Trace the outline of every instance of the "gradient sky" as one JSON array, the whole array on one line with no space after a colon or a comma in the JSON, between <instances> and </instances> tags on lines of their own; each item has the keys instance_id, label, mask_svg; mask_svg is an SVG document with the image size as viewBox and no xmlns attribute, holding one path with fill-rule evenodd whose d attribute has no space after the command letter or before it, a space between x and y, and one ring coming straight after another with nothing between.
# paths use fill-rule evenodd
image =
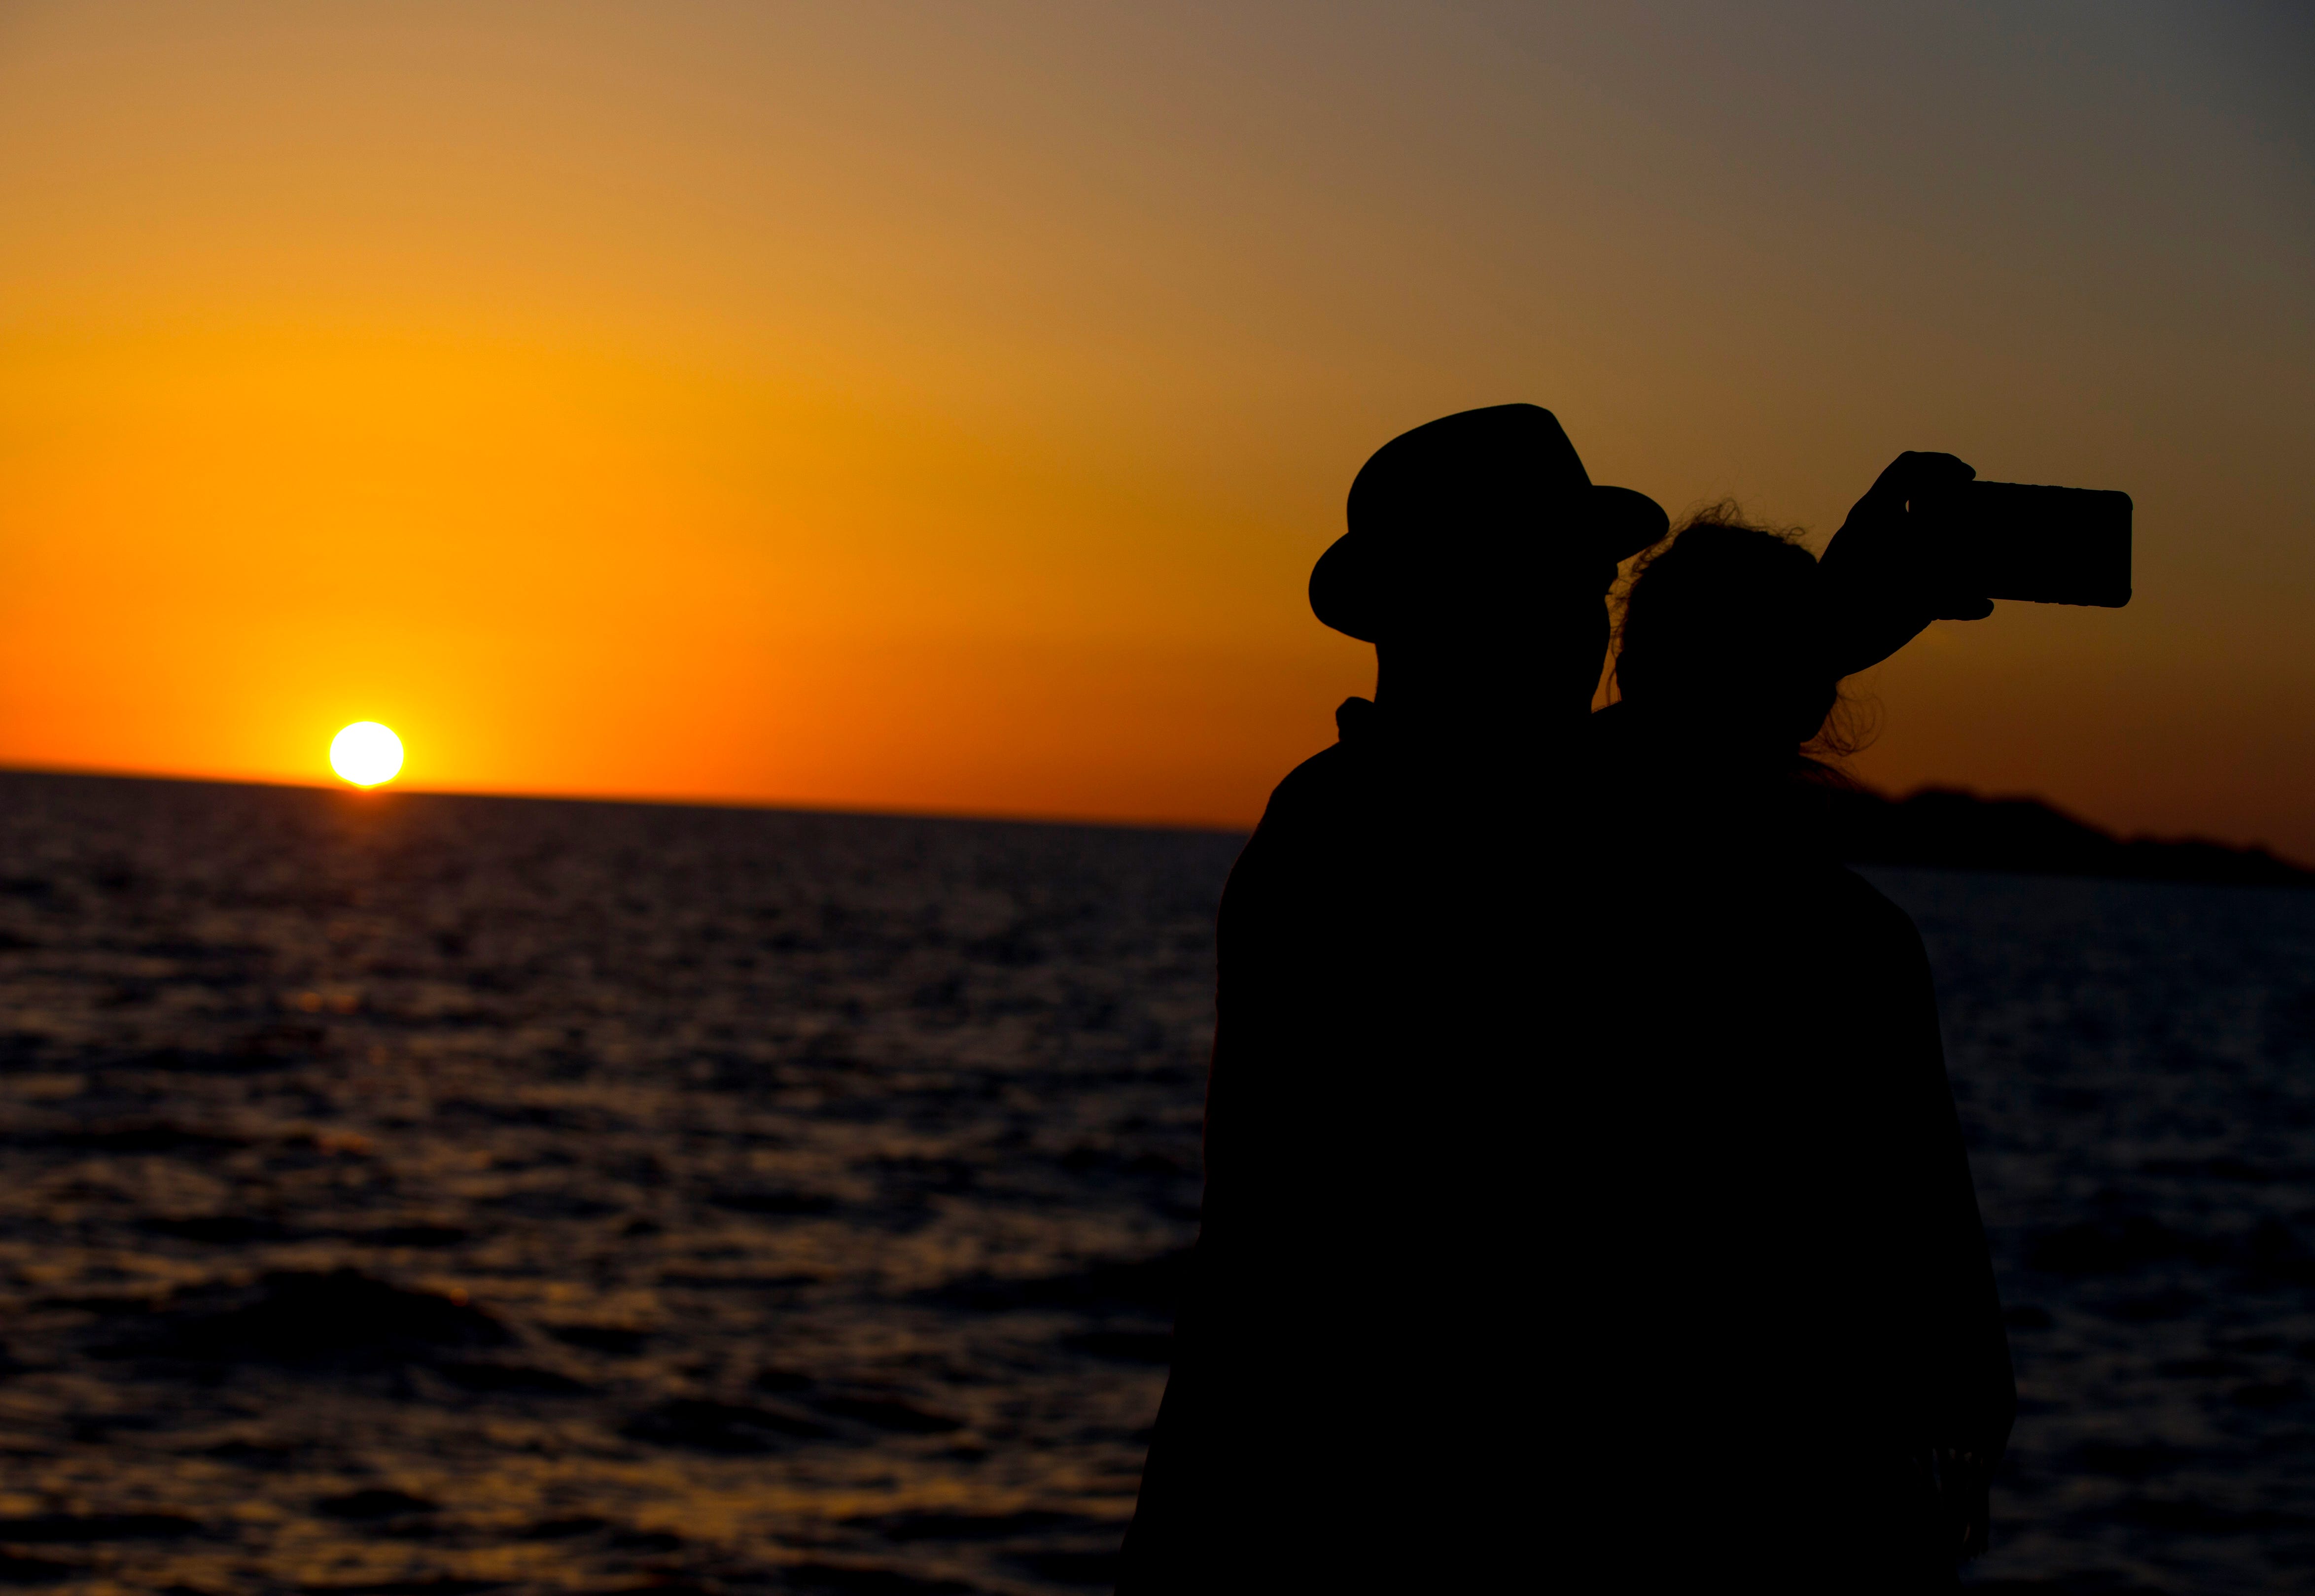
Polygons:
<instances>
[{"instance_id":1,"label":"gradient sky","mask_svg":"<svg viewBox=\"0 0 2315 1596\"><path fill-rule=\"evenodd\" d=\"M1681 510L1725 495L1822 538L1901 448L1949 448L1993 478L2127 489L2138 501L2137 600L2120 613L2011 606L1977 625L1942 625L1867 682L1884 729L1857 767L1868 781L2038 793L2108 826L2258 840L2315 859L2315 28L2302 7L2145 5L776 5L765 4L0 4L0 763L319 781L337 727L373 717L404 735L410 785L1244 824L1283 770L1330 740L1333 704L1371 685L1371 652L1317 625L1301 587L1367 452L1437 413L1522 398L1557 410L1594 474Z\"/></svg>"}]
</instances>

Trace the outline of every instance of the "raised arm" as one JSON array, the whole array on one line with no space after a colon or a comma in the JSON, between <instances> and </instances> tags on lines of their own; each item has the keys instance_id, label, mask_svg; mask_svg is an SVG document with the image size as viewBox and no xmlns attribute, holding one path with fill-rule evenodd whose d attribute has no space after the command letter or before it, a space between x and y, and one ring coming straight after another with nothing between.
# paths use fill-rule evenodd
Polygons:
<instances>
[{"instance_id":1,"label":"raised arm","mask_svg":"<svg viewBox=\"0 0 2315 1596\"><path fill-rule=\"evenodd\" d=\"M1992 603L1983 596L1957 590L1938 544L1909 510L1911 501L1934 489L1974 479L1974 469L1949 454L1908 451L1893 462L1856 505L1821 557L1830 661L1838 677L1863 670L1896 652L1935 619L1978 620L1991 613Z\"/></svg>"}]
</instances>

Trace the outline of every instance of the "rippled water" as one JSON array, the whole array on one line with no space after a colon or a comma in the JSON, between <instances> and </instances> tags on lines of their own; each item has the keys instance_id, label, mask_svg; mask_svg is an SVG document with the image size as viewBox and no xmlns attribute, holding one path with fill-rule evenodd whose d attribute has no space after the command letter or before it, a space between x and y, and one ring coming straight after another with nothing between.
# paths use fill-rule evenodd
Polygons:
<instances>
[{"instance_id":1,"label":"rippled water","mask_svg":"<svg viewBox=\"0 0 2315 1596\"><path fill-rule=\"evenodd\" d=\"M137 1589L539 1589L1065 1590L1104 1583L1160 1386L1175 1254L1193 1235L1214 900L1237 840L1221 836L410 796L7 776L0 928L6 1091L4 1476L0 1580L98 1570Z\"/></svg>"},{"instance_id":2,"label":"rippled water","mask_svg":"<svg viewBox=\"0 0 2315 1596\"><path fill-rule=\"evenodd\" d=\"M1193 1234L1214 900L1237 841L1223 836L0 775L0 1583L135 1590L1064 1592L1106 1585L1159 1388L1180 1250ZM1930 938L2027 1404L1982 1579L2217 1592L2300 1589L2315 1499L2315 894L1877 872Z\"/></svg>"},{"instance_id":3,"label":"rippled water","mask_svg":"<svg viewBox=\"0 0 2315 1596\"><path fill-rule=\"evenodd\" d=\"M1982 1582L2061 1579L2071 1588L2206 1593L2308 1591L2315 1578L2315 892L1876 870L1867 873L1915 916L1935 964L1952 1072L2011 1325L2022 1410L1996 1503L1995 1550L1974 1572Z\"/></svg>"}]
</instances>

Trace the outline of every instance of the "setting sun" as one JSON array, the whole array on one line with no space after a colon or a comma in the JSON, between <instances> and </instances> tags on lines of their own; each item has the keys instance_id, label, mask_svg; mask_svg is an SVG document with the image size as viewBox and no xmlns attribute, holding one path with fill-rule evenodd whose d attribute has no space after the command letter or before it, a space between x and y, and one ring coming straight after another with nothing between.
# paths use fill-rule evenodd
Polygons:
<instances>
[{"instance_id":1,"label":"setting sun","mask_svg":"<svg viewBox=\"0 0 2315 1596\"><path fill-rule=\"evenodd\" d=\"M335 737L329 750L332 767L342 779L364 788L382 784L394 777L404 765L404 746L395 732L379 723L364 721L347 725Z\"/></svg>"}]
</instances>

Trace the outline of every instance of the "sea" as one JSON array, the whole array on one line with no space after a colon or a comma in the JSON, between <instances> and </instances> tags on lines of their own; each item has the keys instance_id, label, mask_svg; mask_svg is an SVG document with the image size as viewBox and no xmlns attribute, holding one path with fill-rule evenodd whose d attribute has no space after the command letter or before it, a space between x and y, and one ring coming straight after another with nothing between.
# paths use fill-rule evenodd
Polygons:
<instances>
[{"instance_id":1,"label":"sea","mask_svg":"<svg viewBox=\"0 0 2315 1596\"><path fill-rule=\"evenodd\" d=\"M1166 1366L1170 1315L1195 1227L1217 895L1242 838L1215 833L0 773L0 1583L74 1592L1078 1592L1108 1588ZM2309 1589L2315 1537L2315 891L1875 869L1922 929L1937 971L1950 1065L2009 1317L2023 1405L1977 1589L2220 1595Z\"/></svg>"}]
</instances>

